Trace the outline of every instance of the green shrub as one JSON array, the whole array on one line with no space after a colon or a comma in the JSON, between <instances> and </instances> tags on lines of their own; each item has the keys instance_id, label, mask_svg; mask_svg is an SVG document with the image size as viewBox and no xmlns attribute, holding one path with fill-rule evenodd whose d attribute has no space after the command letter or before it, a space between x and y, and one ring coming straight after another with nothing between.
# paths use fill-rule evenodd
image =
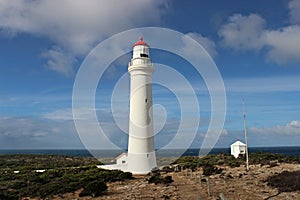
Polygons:
<instances>
[{"instance_id":1,"label":"green shrub","mask_svg":"<svg viewBox=\"0 0 300 200\"><path fill-rule=\"evenodd\" d=\"M169 184L173 182L173 180L171 176L167 176L163 178L163 183L165 184Z\"/></svg>"},{"instance_id":2,"label":"green shrub","mask_svg":"<svg viewBox=\"0 0 300 200\"><path fill-rule=\"evenodd\" d=\"M47 184L41 185L43 186L39 188L39 193L41 198L43 199L50 196L64 192L63 189L63 184L62 184L59 182L52 182Z\"/></svg>"},{"instance_id":3,"label":"green shrub","mask_svg":"<svg viewBox=\"0 0 300 200\"><path fill-rule=\"evenodd\" d=\"M17 181L12 182L12 184L10 188L15 189L19 189L24 188L28 185L27 184L26 182L17 180Z\"/></svg>"},{"instance_id":4,"label":"green shrub","mask_svg":"<svg viewBox=\"0 0 300 200\"><path fill-rule=\"evenodd\" d=\"M83 190L79 195L80 197L87 196L92 196L93 198L99 196L105 191L106 191L108 187L107 186L104 182L97 180L95 181L94 181L86 185Z\"/></svg>"},{"instance_id":5,"label":"green shrub","mask_svg":"<svg viewBox=\"0 0 300 200\"><path fill-rule=\"evenodd\" d=\"M208 165L203 166L203 175L208 176L215 174L220 174L222 171L222 169L220 169L212 165L208 164Z\"/></svg>"},{"instance_id":6,"label":"green shrub","mask_svg":"<svg viewBox=\"0 0 300 200\"><path fill-rule=\"evenodd\" d=\"M14 192L4 191L0 191L0 199L3 200L1 199L6 200L17 200L19 199L18 194Z\"/></svg>"},{"instance_id":7,"label":"green shrub","mask_svg":"<svg viewBox=\"0 0 300 200\"><path fill-rule=\"evenodd\" d=\"M267 184L272 187L277 188L279 192L287 192L300 191L300 171L292 171L294 172L283 171L282 173L272 176L267 179Z\"/></svg>"},{"instance_id":8,"label":"green shrub","mask_svg":"<svg viewBox=\"0 0 300 200\"><path fill-rule=\"evenodd\" d=\"M131 179L133 178L132 173L128 172L123 172L118 175L118 179L122 180Z\"/></svg>"},{"instance_id":9,"label":"green shrub","mask_svg":"<svg viewBox=\"0 0 300 200\"><path fill-rule=\"evenodd\" d=\"M128 172L125 173L117 170L106 170L98 169L94 164L90 164L90 159L73 158L61 156L50 156L22 155L7 157L9 156L0 156L0 161L4 160L9 166L17 167L20 169L20 173L14 174L12 169L9 170L1 168L2 162L0 166L0 200L13 199L18 199L25 196L45 198L53 196L53 195L62 194L69 192L73 192L81 188L86 188L84 192L88 191L86 187L89 183L97 181L104 182L121 181L132 178L132 174ZM34 169L46 164L50 161L52 162L50 167L57 166L42 173L36 173ZM21 170L21 161L25 163L26 170ZM79 164L83 165L83 167L72 167ZM71 167L65 168L68 165L74 163ZM100 187L100 191L104 190L104 186ZM30 166L29 161L33 161ZM94 196L99 194L94 192ZM14 160L15 164L12 164ZM88 163L90 165L84 165ZM38 161L42 163L37 163ZM61 166L64 166L62 169Z\"/></svg>"},{"instance_id":10,"label":"green shrub","mask_svg":"<svg viewBox=\"0 0 300 200\"><path fill-rule=\"evenodd\" d=\"M244 163L244 160L235 158L231 155L220 153L221 154L213 155L208 155L204 157L197 157L187 156L181 157L174 162L173 164L178 164L185 168L192 169L193 171L198 168L196 167L201 167L209 165L226 165L232 167L237 167Z\"/></svg>"},{"instance_id":11,"label":"green shrub","mask_svg":"<svg viewBox=\"0 0 300 200\"><path fill-rule=\"evenodd\" d=\"M148 183L161 184L168 184L173 182L173 180L171 176L162 177L159 173L153 175L148 179Z\"/></svg>"},{"instance_id":12,"label":"green shrub","mask_svg":"<svg viewBox=\"0 0 300 200\"><path fill-rule=\"evenodd\" d=\"M228 165L233 168L234 167L238 167L242 164L241 163L240 161L236 159L237 160L233 160L229 162L228 161Z\"/></svg>"}]
</instances>

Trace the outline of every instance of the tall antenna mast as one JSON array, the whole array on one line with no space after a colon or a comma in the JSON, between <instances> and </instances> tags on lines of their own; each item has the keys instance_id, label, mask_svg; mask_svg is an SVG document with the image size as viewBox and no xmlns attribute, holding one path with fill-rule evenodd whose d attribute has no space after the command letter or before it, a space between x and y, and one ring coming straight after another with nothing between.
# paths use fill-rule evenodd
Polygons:
<instances>
[{"instance_id":1,"label":"tall antenna mast","mask_svg":"<svg viewBox=\"0 0 300 200\"><path fill-rule=\"evenodd\" d=\"M246 171L249 171L249 165L248 150L248 142L247 137L246 122L246 114L245 107L244 98L242 101L243 110L244 124L244 133L246 145L245 154L246 152Z\"/></svg>"}]
</instances>

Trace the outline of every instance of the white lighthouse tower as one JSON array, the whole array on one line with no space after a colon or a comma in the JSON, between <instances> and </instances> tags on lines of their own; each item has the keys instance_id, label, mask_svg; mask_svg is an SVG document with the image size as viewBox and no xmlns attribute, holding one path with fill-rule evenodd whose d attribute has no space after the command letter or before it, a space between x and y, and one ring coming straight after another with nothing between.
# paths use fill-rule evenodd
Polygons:
<instances>
[{"instance_id":1,"label":"white lighthouse tower","mask_svg":"<svg viewBox=\"0 0 300 200\"><path fill-rule=\"evenodd\" d=\"M128 154L124 153L115 158L117 164L99 165L99 168L112 170L116 169L133 173L134 174L148 174L153 168L157 167L154 143L153 118L152 105L152 75L154 68L149 56L149 45L143 41L141 36L140 40L133 45L133 55L131 60L128 65L128 70L130 74L130 103L129 126Z\"/></svg>"},{"instance_id":2,"label":"white lighthouse tower","mask_svg":"<svg viewBox=\"0 0 300 200\"><path fill-rule=\"evenodd\" d=\"M153 121L152 102L152 75L154 68L149 56L149 46L140 36L140 40L133 45L133 55L131 60L128 65L128 70L130 74L130 105L129 128L128 155L127 161L128 166L127 170L135 174L148 174L153 168L157 167L154 143Z\"/></svg>"}]
</instances>

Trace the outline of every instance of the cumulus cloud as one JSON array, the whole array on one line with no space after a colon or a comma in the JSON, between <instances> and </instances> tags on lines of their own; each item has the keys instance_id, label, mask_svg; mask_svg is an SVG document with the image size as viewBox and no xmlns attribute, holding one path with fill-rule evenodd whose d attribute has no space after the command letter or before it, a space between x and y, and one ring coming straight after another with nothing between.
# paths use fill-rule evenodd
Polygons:
<instances>
[{"instance_id":1,"label":"cumulus cloud","mask_svg":"<svg viewBox=\"0 0 300 200\"><path fill-rule=\"evenodd\" d=\"M20 33L24 33L47 38L54 43L53 47L43 53L44 56L49 59L47 65L50 69L64 74L69 76L74 73L73 65L77 58L84 55L98 42L115 33L149 23L155 24L159 23L161 17L166 4L164 1L156 1L146 0L142 1L130 0L126 1L106 0L99 1L97 0L84 1L78 0L55 0L33 1L20 0L12 1L0 0L0 32L14 36Z\"/></svg>"},{"instance_id":2,"label":"cumulus cloud","mask_svg":"<svg viewBox=\"0 0 300 200\"><path fill-rule=\"evenodd\" d=\"M218 33L222 40L222 44L235 50L256 50L261 49L264 44L263 39L265 25L265 21L260 15L256 14L251 14L248 16L244 16L240 14L235 14L229 18L227 23L222 26Z\"/></svg>"},{"instance_id":3,"label":"cumulus cloud","mask_svg":"<svg viewBox=\"0 0 300 200\"><path fill-rule=\"evenodd\" d=\"M54 122L54 121L37 118L23 117L0 117L0 149L20 149L53 148L82 148L81 143L78 138L75 131L74 125L72 122L66 123Z\"/></svg>"},{"instance_id":4,"label":"cumulus cloud","mask_svg":"<svg viewBox=\"0 0 300 200\"><path fill-rule=\"evenodd\" d=\"M6 118L1 118L1 125L0 130L1 136L10 137L10 138L23 137L42 137L48 134L48 130L47 132L46 130L48 127L43 126L42 123L36 123L39 121L36 121L30 118L24 118L20 117L18 118L4 117ZM42 126L43 127L45 128L43 130Z\"/></svg>"},{"instance_id":5,"label":"cumulus cloud","mask_svg":"<svg viewBox=\"0 0 300 200\"><path fill-rule=\"evenodd\" d=\"M265 31L265 45L270 48L267 54L268 59L269 59L277 63L282 65L287 63L300 62L300 26L296 26L291 26L285 27L279 30L269 31Z\"/></svg>"},{"instance_id":6,"label":"cumulus cloud","mask_svg":"<svg viewBox=\"0 0 300 200\"><path fill-rule=\"evenodd\" d=\"M42 52L42 56L48 60L46 64L46 65L49 69L63 74L67 76L71 76L74 74L73 65L76 59L75 58L72 54L65 52L61 49L57 47L53 47L53 48L43 53Z\"/></svg>"},{"instance_id":7,"label":"cumulus cloud","mask_svg":"<svg viewBox=\"0 0 300 200\"><path fill-rule=\"evenodd\" d=\"M191 33L187 33L186 36L188 36L195 40L204 47L204 48L210 55L211 56L213 57L217 55L216 46L214 42L210 39L206 37L205 37L198 33L190 32ZM184 38L183 39L184 41Z\"/></svg>"},{"instance_id":8,"label":"cumulus cloud","mask_svg":"<svg viewBox=\"0 0 300 200\"><path fill-rule=\"evenodd\" d=\"M267 134L286 135L300 135L300 120L295 120L288 123L284 126L276 125L278 126L270 127L263 127L259 128L255 127L250 127L249 130L250 133L263 134Z\"/></svg>"},{"instance_id":9,"label":"cumulus cloud","mask_svg":"<svg viewBox=\"0 0 300 200\"><path fill-rule=\"evenodd\" d=\"M251 14L247 16L244 16L240 14L236 14L228 18L230 19L221 27L218 33L221 39L221 43L226 47L232 48L237 51L250 50L258 51L264 49L265 49L267 53L266 56L268 60L276 63L282 65L300 62L300 25L291 25L274 30L270 30L266 28L266 22L260 15L256 14Z\"/></svg>"},{"instance_id":10,"label":"cumulus cloud","mask_svg":"<svg viewBox=\"0 0 300 200\"><path fill-rule=\"evenodd\" d=\"M107 149L112 148L112 144L121 148L126 148L128 139L127 134L124 134L115 124L110 118L108 111L97 111L97 114L103 119L96 124L93 124L89 118L87 118L86 109L84 109L82 118L78 120L84 121L84 130L78 133L72 118L72 114L71 109L63 109L61 110L57 110L40 117L35 118L29 117L0 117L0 149L37 149L44 148L58 149L56 148L69 149L83 148L92 149ZM104 131L105 136L100 134L98 129L99 123Z\"/></svg>"},{"instance_id":11,"label":"cumulus cloud","mask_svg":"<svg viewBox=\"0 0 300 200\"><path fill-rule=\"evenodd\" d=\"M300 21L300 1L298 0L293 0L289 2L289 6L290 12L289 11L290 17L290 21L293 23L298 23L299 25Z\"/></svg>"}]
</instances>

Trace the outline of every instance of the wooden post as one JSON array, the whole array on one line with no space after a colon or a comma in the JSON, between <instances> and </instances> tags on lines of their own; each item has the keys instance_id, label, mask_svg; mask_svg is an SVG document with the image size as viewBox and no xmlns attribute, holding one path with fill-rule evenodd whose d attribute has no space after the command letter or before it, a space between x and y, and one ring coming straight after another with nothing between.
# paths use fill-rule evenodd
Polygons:
<instances>
[{"instance_id":1,"label":"wooden post","mask_svg":"<svg viewBox=\"0 0 300 200\"><path fill-rule=\"evenodd\" d=\"M208 196L211 196L210 185L209 176L207 179L207 186Z\"/></svg>"},{"instance_id":2,"label":"wooden post","mask_svg":"<svg viewBox=\"0 0 300 200\"><path fill-rule=\"evenodd\" d=\"M200 186L202 186L202 180L201 182L202 176L200 172L199 179Z\"/></svg>"}]
</instances>

